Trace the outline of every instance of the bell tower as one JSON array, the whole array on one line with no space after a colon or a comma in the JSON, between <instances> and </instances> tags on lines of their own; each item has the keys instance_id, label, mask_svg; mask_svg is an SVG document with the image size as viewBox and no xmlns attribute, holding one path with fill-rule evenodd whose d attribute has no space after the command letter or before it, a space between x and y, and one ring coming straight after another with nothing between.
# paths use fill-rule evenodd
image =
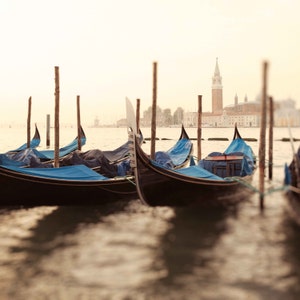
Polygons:
<instances>
[{"instance_id":1,"label":"bell tower","mask_svg":"<svg viewBox=\"0 0 300 300\"><path fill-rule=\"evenodd\" d=\"M218 113L222 113L223 109L223 103L222 84L222 78L220 75L220 73L218 63L218 58L216 58L216 63L215 68L214 75L212 78L212 112L213 114Z\"/></svg>"}]
</instances>

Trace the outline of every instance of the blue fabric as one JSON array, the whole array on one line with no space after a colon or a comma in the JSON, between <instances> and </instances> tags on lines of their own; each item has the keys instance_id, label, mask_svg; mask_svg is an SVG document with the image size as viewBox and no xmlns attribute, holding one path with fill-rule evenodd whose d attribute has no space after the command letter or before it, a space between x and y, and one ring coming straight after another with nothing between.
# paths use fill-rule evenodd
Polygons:
<instances>
[{"instance_id":1,"label":"blue fabric","mask_svg":"<svg viewBox=\"0 0 300 300\"><path fill-rule=\"evenodd\" d=\"M191 140L187 139L181 139L177 141L177 142L172 148L165 152L169 155L171 159L173 164L176 166L180 165L185 162L185 161L191 150L192 144Z\"/></svg>"},{"instance_id":2,"label":"blue fabric","mask_svg":"<svg viewBox=\"0 0 300 300\"><path fill-rule=\"evenodd\" d=\"M186 175L187 176L199 178L201 178L213 180L225 181L225 179L218 176L204 169L197 165L195 165L189 167L175 170L175 172Z\"/></svg>"},{"instance_id":3,"label":"blue fabric","mask_svg":"<svg viewBox=\"0 0 300 300\"><path fill-rule=\"evenodd\" d=\"M22 161L28 164L28 161L33 157L38 160L42 158L46 158L44 159L48 158L45 156L39 151L35 149L31 148L27 148L25 149L20 151L16 153L8 154L8 156L12 159L16 161Z\"/></svg>"},{"instance_id":4,"label":"blue fabric","mask_svg":"<svg viewBox=\"0 0 300 300\"><path fill-rule=\"evenodd\" d=\"M237 138L238 139L234 139L228 147L223 153L227 155L236 152L240 152L247 156L252 160L254 161L254 155L251 147L248 145L246 143L243 139Z\"/></svg>"},{"instance_id":5,"label":"blue fabric","mask_svg":"<svg viewBox=\"0 0 300 300\"><path fill-rule=\"evenodd\" d=\"M30 142L30 148L34 148L38 147L40 143L40 139L32 139ZM14 152L23 150L27 148L27 143L24 143L23 145L18 148L14 150L11 150Z\"/></svg>"},{"instance_id":6,"label":"blue fabric","mask_svg":"<svg viewBox=\"0 0 300 300\"><path fill-rule=\"evenodd\" d=\"M243 159L230 160L230 162L225 160L208 160L204 159L199 161L198 165L203 168L211 172L212 172L221 177L225 177L228 176L227 171L228 171L227 164L230 169L230 176L239 176L243 177L244 176L253 174L255 167L255 158L251 147L245 143L243 139L238 138L233 140L227 148L224 153L218 152L213 152L208 155L209 157L228 156L239 156Z\"/></svg>"},{"instance_id":7,"label":"blue fabric","mask_svg":"<svg viewBox=\"0 0 300 300\"><path fill-rule=\"evenodd\" d=\"M130 159L126 160L125 160L121 162L117 165L118 171L117 169L118 176L126 176L131 169L130 163Z\"/></svg>"},{"instance_id":8,"label":"blue fabric","mask_svg":"<svg viewBox=\"0 0 300 300\"><path fill-rule=\"evenodd\" d=\"M158 151L155 154L155 162L161 166L168 169L173 169L175 166L168 152Z\"/></svg>"},{"instance_id":9,"label":"blue fabric","mask_svg":"<svg viewBox=\"0 0 300 300\"><path fill-rule=\"evenodd\" d=\"M91 181L101 181L109 179L103 176L89 168L83 165L75 165L73 166L68 166L57 168L22 168L14 166L1 166L4 168L15 171L21 173L39 177L56 179L59 180L84 181L88 180Z\"/></svg>"},{"instance_id":10,"label":"blue fabric","mask_svg":"<svg viewBox=\"0 0 300 300\"><path fill-rule=\"evenodd\" d=\"M8 155L4 154L0 154L0 164L2 165L19 166L24 166L27 164L21 161L16 161L8 157Z\"/></svg>"},{"instance_id":11,"label":"blue fabric","mask_svg":"<svg viewBox=\"0 0 300 300\"><path fill-rule=\"evenodd\" d=\"M78 140L76 137L72 142L65 146L59 149L59 157L61 157L65 156L73 151L77 150L78 148ZM55 151L53 150L42 150L38 152L39 154L39 158L44 159L54 159ZM86 138L81 138L81 143L82 147L86 142Z\"/></svg>"},{"instance_id":12,"label":"blue fabric","mask_svg":"<svg viewBox=\"0 0 300 300\"><path fill-rule=\"evenodd\" d=\"M291 185L291 173L289 168L287 164L285 164L284 169L285 175L284 180L284 184L287 185Z\"/></svg>"}]
</instances>

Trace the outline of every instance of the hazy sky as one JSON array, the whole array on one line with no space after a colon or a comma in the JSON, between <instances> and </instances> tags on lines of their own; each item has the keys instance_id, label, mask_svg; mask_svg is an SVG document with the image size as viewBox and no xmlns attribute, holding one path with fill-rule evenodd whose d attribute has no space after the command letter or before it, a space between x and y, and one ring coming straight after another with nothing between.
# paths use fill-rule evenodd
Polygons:
<instances>
[{"instance_id":1,"label":"hazy sky","mask_svg":"<svg viewBox=\"0 0 300 300\"><path fill-rule=\"evenodd\" d=\"M265 59L269 62L268 91L276 100L291 98L297 101L297 107L300 107L300 0L257 0L252 1L214 0L207 1L193 0L83 0L79 1L75 0L0 0L1 61L0 78L1 122L26 123L28 99L32 95L32 122L43 122L48 114L54 114L54 67L59 65L60 75L60 123L76 123L76 96L80 94L81 104L81 119L83 124L91 124L97 115L102 123L111 123L120 118L125 117L125 97L129 97L134 103L137 98L141 98L141 111L146 110L152 103L152 73L154 60L158 65L158 85L157 104L162 108L171 108L173 113L178 106L187 111L197 110L197 95L203 95L203 111L211 111L211 84L217 56L223 81L223 105L233 104L236 93L242 102L246 94L249 101L254 100L261 90L262 82L262 64Z\"/></svg>"}]
</instances>

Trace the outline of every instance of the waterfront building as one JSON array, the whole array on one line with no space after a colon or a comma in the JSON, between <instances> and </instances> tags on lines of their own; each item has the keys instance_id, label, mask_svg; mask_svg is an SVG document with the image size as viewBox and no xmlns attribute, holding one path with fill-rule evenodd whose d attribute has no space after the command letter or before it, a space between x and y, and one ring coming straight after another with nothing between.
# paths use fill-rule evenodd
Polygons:
<instances>
[{"instance_id":1,"label":"waterfront building","mask_svg":"<svg viewBox=\"0 0 300 300\"><path fill-rule=\"evenodd\" d=\"M237 93L234 98L233 104L223 107L223 93L222 78L219 67L218 59L217 58L214 73L212 79L212 112L202 112L202 127L233 127L235 123L240 127L260 127L261 109L261 98L260 94L254 101L248 101L247 94L244 98L244 101L240 102L239 101ZM300 111L296 109L294 100L289 99L275 102L274 100L274 126L300 126ZM189 112L184 114L184 125L187 127L196 127L198 124L198 112Z\"/></svg>"}]
</instances>

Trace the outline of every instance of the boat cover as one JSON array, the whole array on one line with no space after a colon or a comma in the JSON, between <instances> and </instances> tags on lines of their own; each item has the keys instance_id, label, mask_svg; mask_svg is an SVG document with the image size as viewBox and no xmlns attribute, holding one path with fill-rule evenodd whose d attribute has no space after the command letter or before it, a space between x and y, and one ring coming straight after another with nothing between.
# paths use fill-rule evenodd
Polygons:
<instances>
[{"instance_id":1,"label":"boat cover","mask_svg":"<svg viewBox=\"0 0 300 300\"><path fill-rule=\"evenodd\" d=\"M175 145L167 151L166 152L169 156L173 164L176 166L183 164L186 160L190 153L192 145L192 141L190 139L182 138L184 139L179 139Z\"/></svg>"},{"instance_id":2,"label":"boat cover","mask_svg":"<svg viewBox=\"0 0 300 300\"><path fill-rule=\"evenodd\" d=\"M83 181L99 181L108 180L108 177L103 176L89 168L83 165L76 165L72 166L67 166L56 168L24 168L13 166L1 166L1 167L20 173L38 177L49 178L60 180Z\"/></svg>"},{"instance_id":3,"label":"boat cover","mask_svg":"<svg viewBox=\"0 0 300 300\"><path fill-rule=\"evenodd\" d=\"M82 164L90 168L97 168L98 172L107 177L112 178L118 176L123 176L128 175L129 171L131 170L129 158L118 163L111 163L106 156L103 151L97 149L93 149L85 152L81 152L77 150L64 157L60 162L61 166Z\"/></svg>"},{"instance_id":4,"label":"boat cover","mask_svg":"<svg viewBox=\"0 0 300 300\"><path fill-rule=\"evenodd\" d=\"M224 154L228 155L228 154L236 152L242 152L245 156L249 157L252 161L255 161L254 153L253 153L252 149L244 140L240 138L237 138L233 140L232 141L228 147L224 152Z\"/></svg>"},{"instance_id":5,"label":"boat cover","mask_svg":"<svg viewBox=\"0 0 300 300\"><path fill-rule=\"evenodd\" d=\"M183 168L175 170L175 172L186 175L187 176L201 178L213 180L225 181L225 179L214 174L208 171L197 165L196 165L185 168ZM228 181L227 179L226 181Z\"/></svg>"},{"instance_id":6,"label":"boat cover","mask_svg":"<svg viewBox=\"0 0 300 300\"><path fill-rule=\"evenodd\" d=\"M30 142L30 148L35 148L39 146L40 142L40 136L39 131L36 125L35 127L35 133L31 141ZM10 152L16 152L21 151L27 148L27 143L25 143L16 149L9 151Z\"/></svg>"},{"instance_id":7,"label":"boat cover","mask_svg":"<svg viewBox=\"0 0 300 300\"><path fill-rule=\"evenodd\" d=\"M78 149L78 141L77 136L74 140L67 145L59 149L59 157L63 157L74 151ZM42 150L38 152L39 158L44 159L52 160L54 159L55 151L53 150ZM86 137L82 137L81 140L81 144L82 146L85 145L86 141Z\"/></svg>"},{"instance_id":8,"label":"boat cover","mask_svg":"<svg viewBox=\"0 0 300 300\"><path fill-rule=\"evenodd\" d=\"M253 170L255 169L255 158L251 147L247 145L243 139L238 138L233 140L224 153L218 152L213 152L208 155L208 159L203 159L199 161L198 165L203 168L221 177L234 176L241 176L241 177L253 174ZM223 159L217 159L218 157L226 157ZM211 159L215 157L215 159Z\"/></svg>"},{"instance_id":9,"label":"boat cover","mask_svg":"<svg viewBox=\"0 0 300 300\"><path fill-rule=\"evenodd\" d=\"M17 161L13 159L9 158L10 157L6 154L0 154L0 165L4 165L19 166L24 166L27 164L21 161Z\"/></svg>"},{"instance_id":10,"label":"boat cover","mask_svg":"<svg viewBox=\"0 0 300 300\"><path fill-rule=\"evenodd\" d=\"M115 162L119 161L123 159L129 158L129 147L131 142L128 141L119 147L113 150L106 150L101 152L105 155L105 157L111 162ZM139 131L139 143L142 144L144 139L141 131Z\"/></svg>"}]
</instances>

